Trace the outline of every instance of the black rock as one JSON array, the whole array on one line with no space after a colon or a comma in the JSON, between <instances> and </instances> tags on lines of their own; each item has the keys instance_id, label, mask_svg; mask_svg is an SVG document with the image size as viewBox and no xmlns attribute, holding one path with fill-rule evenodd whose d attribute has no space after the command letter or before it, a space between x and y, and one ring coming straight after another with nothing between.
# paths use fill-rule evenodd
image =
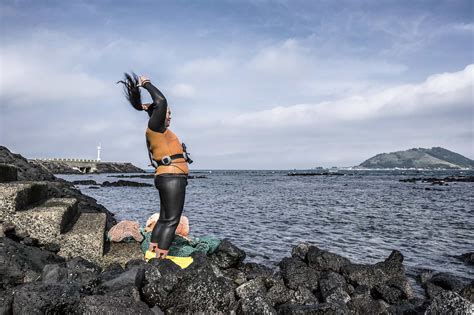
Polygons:
<instances>
[{"instance_id":1,"label":"black rock","mask_svg":"<svg viewBox=\"0 0 474 315\"><path fill-rule=\"evenodd\" d=\"M5 267L0 269L0 276L2 287L5 288L23 283L24 283L27 277L32 280L40 277L40 275L45 265L50 264L54 264L64 262L64 258L47 251L44 251L36 247L28 246L14 241L6 237L2 237L0 240L0 261L3 261Z\"/></svg>"},{"instance_id":2,"label":"black rock","mask_svg":"<svg viewBox=\"0 0 474 315\"><path fill-rule=\"evenodd\" d=\"M44 283L49 283L53 284L57 283L66 282L68 278L68 272L67 268L64 267L64 264L47 264L43 269L42 273L41 278Z\"/></svg>"},{"instance_id":3,"label":"black rock","mask_svg":"<svg viewBox=\"0 0 474 315\"><path fill-rule=\"evenodd\" d=\"M474 303L474 281L471 282L471 283L461 290L460 295L464 298L468 300L472 303Z\"/></svg>"},{"instance_id":4,"label":"black rock","mask_svg":"<svg viewBox=\"0 0 474 315\"><path fill-rule=\"evenodd\" d=\"M428 307L425 314L474 314L474 304L463 298L455 292L448 291L444 291L434 297Z\"/></svg>"},{"instance_id":5,"label":"black rock","mask_svg":"<svg viewBox=\"0 0 474 315\"><path fill-rule=\"evenodd\" d=\"M238 268L238 270L242 271L246 276L247 280L256 279L254 278L261 277L267 277L272 276L274 271L270 268L260 264L251 262L249 263L242 263Z\"/></svg>"},{"instance_id":6,"label":"black rock","mask_svg":"<svg viewBox=\"0 0 474 315\"><path fill-rule=\"evenodd\" d=\"M28 237L24 237L26 238L23 238L21 242L24 244L24 245L37 247L39 243L38 240L39 239Z\"/></svg>"},{"instance_id":7,"label":"black rock","mask_svg":"<svg viewBox=\"0 0 474 315\"><path fill-rule=\"evenodd\" d=\"M124 272L124 270L122 266L118 263L112 263L106 267L100 275L100 278L102 282L105 282L117 277L118 276L122 273Z\"/></svg>"},{"instance_id":8,"label":"black rock","mask_svg":"<svg viewBox=\"0 0 474 315\"><path fill-rule=\"evenodd\" d=\"M292 251L291 253L292 257L297 257L301 259L303 261L307 262L307 254L311 245L309 243L303 242L293 247Z\"/></svg>"},{"instance_id":9,"label":"black rock","mask_svg":"<svg viewBox=\"0 0 474 315\"><path fill-rule=\"evenodd\" d=\"M4 315L8 314L12 314L13 295L12 294L9 290L3 291L4 290L0 290L0 314Z\"/></svg>"},{"instance_id":10,"label":"black rock","mask_svg":"<svg viewBox=\"0 0 474 315\"><path fill-rule=\"evenodd\" d=\"M313 268L320 271L326 271L330 270L332 271L339 272L342 267L350 264L350 260L346 258L341 256L318 248L314 246L310 246L307 255L308 265Z\"/></svg>"},{"instance_id":11,"label":"black rock","mask_svg":"<svg viewBox=\"0 0 474 315\"><path fill-rule=\"evenodd\" d=\"M18 180L18 169L13 165L0 163L0 183L12 182Z\"/></svg>"},{"instance_id":12,"label":"black rock","mask_svg":"<svg viewBox=\"0 0 474 315\"><path fill-rule=\"evenodd\" d=\"M279 264L280 270L286 286L294 290L296 290L301 286L305 287L311 290L316 290L318 287L319 276L320 276L319 272L313 269L308 267L305 263L298 258L283 258Z\"/></svg>"},{"instance_id":13,"label":"black rock","mask_svg":"<svg viewBox=\"0 0 474 315\"><path fill-rule=\"evenodd\" d=\"M283 304L289 302L293 297L294 299L294 291L289 289L282 283L276 283L268 289L267 294L267 298L272 306Z\"/></svg>"},{"instance_id":14,"label":"black rock","mask_svg":"<svg viewBox=\"0 0 474 315\"><path fill-rule=\"evenodd\" d=\"M242 271L238 269L230 268L226 269L224 269L222 270L223 276L232 281L237 285L240 285L244 283L248 280L247 275Z\"/></svg>"},{"instance_id":15,"label":"black rock","mask_svg":"<svg viewBox=\"0 0 474 315\"><path fill-rule=\"evenodd\" d=\"M427 281L427 283L430 283L439 287L446 290L453 291L457 293L459 293L463 288L465 284L459 279L453 275L446 273L434 273Z\"/></svg>"},{"instance_id":16,"label":"black rock","mask_svg":"<svg viewBox=\"0 0 474 315\"><path fill-rule=\"evenodd\" d=\"M56 254L60 251L60 245L55 243L49 243L43 246L43 248L44 250L52 252Z\"/></svg>"},{"instance_id":17,"label":"black rock","mask_svg":"<svg viewBox=\"0 0 474 315\"><path fill-rule=\"evenodd\" d=\"M264 282L262 278L256 278L245 283L236 288L235 292L236 292L237 297L241 299L250 298L256 295L265 296L267 292Z\"/></svg>"},{"instance_id":18,"label":"black rock","mask_svg":"<svg viewBox=\"0 0 474 315\"><path fill-rule=\"evenodd\" d=\"M403 299L407 299L407 297L400 289L386 285L376 285L371 291L372 296L376 299L382 299L388 303L391 304L395 304L401 300Z\"/></svg>"},{"instance_id":19,"label":"black rock","mask_svg":"<svg viewBox=\"0 0 474 315\"><path fill-rule=\"evenodd\" d=\"M320 304L305 305L291 304L284 304L278 307L278 313L286 315L302 315L306 314L323 315L341 315L350 314L349 310L346 306L342 305L333 304L325 303Z\"/></svg>"},{"instance_id":20,"label":"black rock","mask_svg":"<svg viewBox=\"0 0 474 315\"><path fill-rule=\"evenodd\" d=\"M227 239L223 239L217 249L211 256L212 261L218 265L219 267L224 269L228 268L237 267L244 260L246 256L245 252L234 245Z\"/></svg>"},{"instance_id":21,"label":"black rock","mask_svg":"<svg viewBox=\"0 0 474 315\"><path fill-rule=\"evenodd\" d=\"M388 312L389 314L398 315L410 315L425 314L427 303L422 299L413 299L409 301L402 301L388 308Z\"/></svg>"},{"instance_id":22,"label":"black rock","mask_svg":"<svg viewBox=\"0 0 474 315\"><path fill-rule=\"evenodd\" d=\"M139 260L138 259L134 260L128 261L125 267L126 269L127 270L139 267L140 269L141 267L144 271L144 279L143 283L144 285L150 283L152 283L158 281L162 278L162 275L159 268L143 260ZM172 270L173 273L178 271L173 265L173 272ZM161 266L161 268L165 268L158 262L158 266Z\"/></svg>"},{"instance_id":23,"label":"black rock","mask_svg":"<svg viewBox=\"0 0 474 315\"><path fill-rule=\"evenodd\" d=\"M144 279L145 274L144 269L139 267L135 267L135 268L127 270L113 278L100 284L97 288L98 292L112 292L121 290L129 287L134 288L141 289Z\"/></svg>"},{"instance_id":24,"label":"black rock","mask_svg":"<svg viewBox=\"0 0 474 315\"><path fill-rule=\"evenodd\" d=\"M290 303L307 305L316 304L319 302L317 297L313 294L311 290L305 287L301 286L292 292L292 297L289 301Z\"/></svg>"},{"instance_id":25,"label":"black rock","mask_svg":"<svg viewBox=\"0 0 474 315\"><path fill-rule=\"evenodd\" d=\"M101 186L104 187L125 187L123 186L132 187L150 187L154 186L152 184L136 182L123 180L117 180L119 181L115 182L104 181Z\"/></svg>"},{"instance_id":26,"label":"black rock","mask_svg":"<svg viewBox=\"0 0 474 315\"><path fill-rule=\"evenodd\" d=\"M72 284L68 285L60 284L36 282L32 282L21 286L16 287L13 291L13 314L68 314L75 313L77 304L80 299L79 286Z\"/></svg>"},{"instance_id":27,"label":"black rock","mask_svg":"<svg viewBox=\"0 0 474 315\"><path fill-rule=\"evenodd\" d=\"M270 302L265 296L259 295L255 295L250 297L241 299L239 302L239 306L237 310L237 314L277 314L277 311L273 307Z\"/></svg>"},{"instance_id":28,"label":"black rock","mask_svg":"<svg viewBox=\"0 0 474 315\"><path fill-rule=\"evenodd\" d=\"M73 181L71 182L75 185L100 185L94 180L75 180L77 181Z\"/></svg>"},{"instance_id":29,"label":"black rock","mask_svg":"<svg viewBox=\"0 0 474 315\"><path fill-rule=\"evenodd\" d=\"M184 269L180 276L180 279L166 298L166 303L165 307L159 306L168 313L189 313L204 312L209 313L224 312L228 312L235 301L234 290L234 286L231 281L223 277L217 277L211 268L206 267L202 269Z\"/></svg>"},{"instance_id":30,"label":"black rock","mask_svg":"<svg viewBox=\"0 0 474 315\"><path fill-rule=\"evenodd\" d=\"M81 299L78 308L79 313L84 314L122 314L133 315L150 314L154 314L148 307L145 303L139 301L135 301L133 298L124 296L120 297L107 295L96 295L92 296L86 296Z\"/></svg>"},{"instance_id":31,"label":"black rock","mask_svg":"<svg viewBox=\"0 0 474 315\"><path fill-rule=\"evenodd\" d=\"M319 284L319 289L321 296L325 302L329 302L337 300L344 300L347 304L347 297L349 297L349 286L343 276L334 272L330 271L321 273L321 276Z\"/></svg>"},{"instance_id":32,"label":"black rock","mask_svg":"<svg viewBox=\"0 0 474 315\"><path fill-rule=\"evenodd\" d=\"M474 265L474 252L469 252L471 253L466 253L458 256L454 256L458 259L470 265Z\"/></svg>"},{"instance_id":33,"label":"black rock","mask_svg":"<svg viewBox=\"0 0 474 315\"><path fill-rule=\"evenodd\" d=\"M373 299L370 293L370 288L366 286L362 285L357 287L354 293L352 294L351 299L347 304L350 310L354 311L358 314L379 314L384 313L389 306L390 305L382 300L377 300Z\"/></svg>"}]
</instances>

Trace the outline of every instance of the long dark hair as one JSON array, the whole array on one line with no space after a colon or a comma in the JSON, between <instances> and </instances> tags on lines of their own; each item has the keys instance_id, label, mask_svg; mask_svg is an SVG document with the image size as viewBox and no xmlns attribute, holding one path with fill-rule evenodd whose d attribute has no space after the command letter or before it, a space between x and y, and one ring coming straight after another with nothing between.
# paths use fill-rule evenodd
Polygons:
<instances>
[{"instance_id":1,"label":"long dark hair","mask_svg":"<svg viewBox=\"0 0 474 315\"><path fill-rule=\"evenodd\" d=\"M132 106L137 110L141 111L143 110L142 106L141 95L140 89L138 85L139 81L138 77L135 73L131 72L131 75L127 73L124 73L124 80L117 81L117 83L122 83L123 85L124 94L127 99Z\"/></svg>"}]
</instances>

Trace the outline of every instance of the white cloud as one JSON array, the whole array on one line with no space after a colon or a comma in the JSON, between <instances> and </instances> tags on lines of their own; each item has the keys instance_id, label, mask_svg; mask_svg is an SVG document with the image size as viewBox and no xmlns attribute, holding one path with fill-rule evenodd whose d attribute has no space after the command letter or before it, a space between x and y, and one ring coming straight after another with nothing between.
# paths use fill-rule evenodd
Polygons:
<instances>
[{"instance_id":1,"label":"white cloud","mask_svg":"<svg viewBox=\"0 0 474 315\"><path fill-rule=\"evenodd\" d=\"M171 89L172 96L184 98L191 98L195 97L195 93L196 93L195 89L192 85L183 83L179 83L179 84L174 85Z\"/></svg>"},{"instance_id":2,"label":"white cloud","mask_svg":"<svg viewBox=\"0 0 474 315\"><path fill-rule=\"evenodd\" d=\"M449 109L455 106L464 105L472 105L474 101L472 92L474 88L474 65L469 65L463 70L458 72L438 74L428 77L425 82L418 84L396 86L373 94L355 95L334 101L329 101L312 104L300 104L289 106L279 106L271 109L242 114L224 123L236 127L268 128L286 126L336 123L340 121L356 121L388 116L410 115L414 113L426 111L430 109L443 108Z\"/></svg>"}]
</instances>

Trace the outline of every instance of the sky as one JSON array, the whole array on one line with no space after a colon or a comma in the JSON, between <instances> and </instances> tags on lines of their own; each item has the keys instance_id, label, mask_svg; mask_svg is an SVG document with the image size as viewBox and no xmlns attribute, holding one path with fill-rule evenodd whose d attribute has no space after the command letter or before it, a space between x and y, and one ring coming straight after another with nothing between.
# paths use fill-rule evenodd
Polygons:
<instances>
[{"instance_id":1,"label":"sky","mask_svg":"<svg viewBox=\"0 0 474 315\"><path fill-rule=\"evenodd\" d=\"M318 166L355 166L378 153L440 146L474 159L474 1L426 1L269 1L263 0L243 1L15 1L1 0L0 5L0 144L28 158L70 157L95 159L98 143L102 146L101 158L105 161L131 162L141 167L149 165L145 141L148 114L133 109L127 102L117 81L128 71L146 75L165 94L172 111L171 128L186 145L194 160L191 169L306 169Z\"/></svg>"}]
</instances>

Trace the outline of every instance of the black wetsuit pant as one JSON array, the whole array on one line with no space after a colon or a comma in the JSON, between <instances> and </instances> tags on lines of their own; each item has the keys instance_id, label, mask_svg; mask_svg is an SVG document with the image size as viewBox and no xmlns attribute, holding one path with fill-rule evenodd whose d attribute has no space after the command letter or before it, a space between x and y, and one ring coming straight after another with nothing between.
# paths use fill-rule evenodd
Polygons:
<instances>
[{"instance_id":1,"label":"black wetsuit pant","mask_svg":"<svg viewBox=\"0 0 474 315\"><path fill-rule=\"evenodd\" d=\"M187 183L187 176L178 174L164 174L155 176L155 187L159 190L160 200L160 214L158 222L156 223L152 232L151 242L157 243L159 248L164 250L168 250L174 238L175 232L180 221L181 215L183 210L185 198L185 194Z\"/></svg>"}]
</instances>

